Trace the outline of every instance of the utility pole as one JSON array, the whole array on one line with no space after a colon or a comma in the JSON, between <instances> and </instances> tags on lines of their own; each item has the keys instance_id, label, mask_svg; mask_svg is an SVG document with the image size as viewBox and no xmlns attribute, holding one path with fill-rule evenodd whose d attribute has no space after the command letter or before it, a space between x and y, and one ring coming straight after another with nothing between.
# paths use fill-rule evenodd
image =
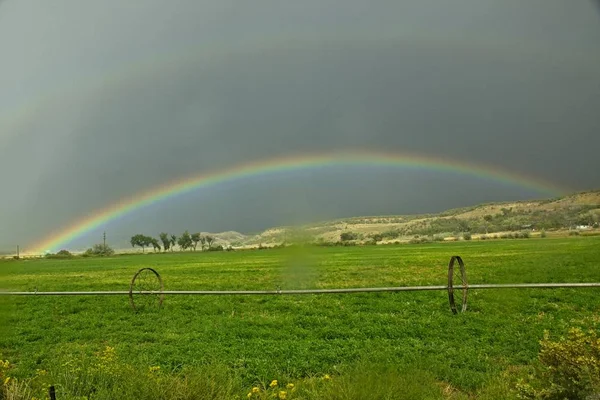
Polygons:
<instances>
[{"instance_id":1,"label":"utility pole","mask_svg":"<svg viewBox=\"0 0 600 400\"><path fill-rule=\"evenodd\" d=\"M103 232L103 248L106 249L106 232Z\"/></svg>"}]
</instances>

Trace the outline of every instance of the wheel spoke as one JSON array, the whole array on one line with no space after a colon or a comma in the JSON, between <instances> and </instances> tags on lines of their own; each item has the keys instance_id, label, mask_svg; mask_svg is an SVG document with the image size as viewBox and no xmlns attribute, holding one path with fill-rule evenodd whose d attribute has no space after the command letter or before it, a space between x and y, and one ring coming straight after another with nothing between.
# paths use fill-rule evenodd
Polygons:
<instances>
[{"instance_id":1,"label":"wheel spoke","mask_svg":"<svg viewBox=\"0 0 600 400\"><path fill-rule=\"evenodd\" d=\"M450 260L448 267L448 296L451 310L455 314L457 314L459 308L463 313L467 308L467 280L465 266L460 256L453 256ZM459 303L458 305L456 304L458 299Z\"/></svg>"},{"instance_id":2,"label":"wheel spoke","mask_svg":"<svg viewBox=\"0 0 600 400\"><path fill-rule=\"evenodd\" d=\"M154 270L150 268L141 268L134 276L131 282L129 295L132 308L137 311L161 308L163 295L162 293L163 289L162 281L159 274Z\"/></svg>"}]
</instances>

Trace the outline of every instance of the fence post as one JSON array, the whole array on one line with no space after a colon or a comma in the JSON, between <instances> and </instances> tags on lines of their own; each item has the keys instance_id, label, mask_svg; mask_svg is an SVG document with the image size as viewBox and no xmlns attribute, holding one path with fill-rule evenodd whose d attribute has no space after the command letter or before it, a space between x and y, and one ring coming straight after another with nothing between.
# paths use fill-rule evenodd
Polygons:
<instances>
[{"instance_id":1,"label":"fence post","mask_svg":"<svg viewBox=\"0 0 600 400\"><path fill-rule=\"evenodd\" d=\"M55 386L50 386L49 389L49 394L50 400L56 400Z\"/></svg>"}]
</instances>

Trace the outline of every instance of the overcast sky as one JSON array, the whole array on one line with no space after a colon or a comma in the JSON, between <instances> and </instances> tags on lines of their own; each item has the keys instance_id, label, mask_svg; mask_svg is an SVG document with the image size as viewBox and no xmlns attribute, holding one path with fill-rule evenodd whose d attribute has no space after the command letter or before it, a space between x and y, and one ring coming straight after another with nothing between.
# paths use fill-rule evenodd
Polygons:
<instances>
[{"instance_id":1,"label":"overcast sky","mask_svg":"<svg viewBox=\"0 0 600 400\"><path fill-rule=\"evenodd\" d=\"M547 180L569 190L600 188L600 13L593 2L554 0L359 1L355 0L253 1L157 1L5 0L0 5L0 251L19 243L24 247L114 202L184 176L284 155L359 149L440 156L495 167ZM249 178L214 186L143 209L101 228L120 241L139 231L156 235L159 231L257 231L271 226L344 216L428 212L483 202L543 197L550 195L527 187L446 172L357 166ZM74 244L86 244L93 240L86 236Z\"/></svg>"}]
</instances>

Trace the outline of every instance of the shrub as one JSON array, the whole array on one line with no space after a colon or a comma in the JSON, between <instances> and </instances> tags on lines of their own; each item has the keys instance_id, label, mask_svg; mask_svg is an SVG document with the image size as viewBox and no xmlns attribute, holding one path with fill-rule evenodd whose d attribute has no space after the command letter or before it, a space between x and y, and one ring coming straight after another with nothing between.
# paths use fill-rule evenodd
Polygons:
<instances>
[{"instance_id":1,"label":"shrub","mask_svg":"<svg viewBox=\"0 0 600 400\"><path fill-rule=\"evenodd\" d=\"M440 235L434 235L433 237L433 241L444 241L444 236Z\"/></svg>"},{"instance_id":2,"label":"shrub","mask_svg":"<svg viewBox=\"0 0 600 400\"><path fill-rule=\"evenodd\" d=\"M485 235L481 235L480 238L480 240L486 240L489 238Z\"/></svg>"},{"instance_id":3,"label":"shrub","mask_svg":"<svg viewBox=\"0 0 600 400\"><path fill-rule=\"evenodd\" d=\"M224 249L225 248L221 245L216 245L218 246L213 246L208 248L207 251L223 251Z\"/></svg>"},{"instance_id":4,"label":"shrub","mask_svg":"<svg viewBox=\"0 0 600 400\"><path fill-rule=\"evenodd\" d=\"M569 234L569 236L579 236L580 234L580 232L578 231L570 231Z\"/></svg>"},{"instance_id":5,"label":"shrub","mask_svg":"<svg viewBox=\"0 0 600 400\"><path fill-rule=\"evenodd\" d=\"M358 234L353 232L342 232L340 236L341 241L345 241L356 240L359 238Z\"/></svg>"},{"instance_id":6,"label":"shrub","mask_svg":"<svg viewBox=\"0 0 600 400\"><path fill-rule=\"evenodd\" d=\"M375 233L377 234L371 234L370 237L373 241L378 242L383 240L383 235L379 233Z\"/></svg>"},{"instance_id":7,"label":"shrub","mask_svg":"<svg viewBox=\"0 0 600 400\"><path fill-rule=\"evenodd\" d=\"M521 237L524 238L530 238L530 234L529 231L524 231L522 232L521 233Z\"/></svg>"},{"instance_id":8,"label":"shrub","mask_svg":"<svg viewBox=\"0 0 600 400\"><path fill-rule=\"evenodd\" d=\"M56 253L55 254L49 253L44 256L45 258L54 259L61 259L72 258L73 256L73 254L68 251L63 249Z\"/></svg>"},{"instance_id":9,"label":"shrub","mask_svg":"<svg viewBox=\"0 0 600 400\"><path fill-rule=\"evenodd\" d=\"M409 241L410 244L415 244L430 243L431 241L431 240L425 237L419 237L417 236Z\"/></svg>"},{"instance_id":10,"label":"shrub","mask_svg":"<svg viewBox=\"0 0 600 400\"><path fill-rule=\"evenodd\" d=\"M519 382L517 388L522 398L558 400L567 399L574 400L596 398L591 396L600 395L600 339L595 331L591 330L587 333L578 328L571 328L566 338L562 337L557 341L552 341L546 331L543 338L540 342L539 365L535 368L534 374L527 383Z\"/></svg>"},{"instance_id":11,"label":"shrub","mask_svg":"<svg viewBox=\"0 0 600 400\"><path fill-rule=\"evenodd\" d=\"M390 230L382 233L381 234L382 238L387 239L394 239L398 238L401 234L402 233L398 230Z\"/></svg>"},{"instance_id":12,"label":"shrub","mask_svg":"<svg viewBox=\"0 0 600 400\"><path fill-rule=\"evenodd\" d=\"M466 240L471 240L472 238L471 233L469 232L465 232L463 235L463 239Z\"/></svg>"},{"instance_id":13,"label":"shrub","mask_svg":"<svg viewBox=\"0 0 600 400\"><path fill-rule=\"evenodd\" d=\"M114 254L114 251L110 246L102 244L96 244L92 246L94 247L88 249L84 254L85 257L96 256L109 256Z\"/></svg>"},{"instance_id":14,"label":"shrub","mask_svg":"<svg viewBox=\"0 0 600 400\"><path fill-rule=\"evenodd\" d=\"M545 230L542 230L540 234L540 237L543 238L547 237L547 234Z\"/></svg>"}]
</instances>

